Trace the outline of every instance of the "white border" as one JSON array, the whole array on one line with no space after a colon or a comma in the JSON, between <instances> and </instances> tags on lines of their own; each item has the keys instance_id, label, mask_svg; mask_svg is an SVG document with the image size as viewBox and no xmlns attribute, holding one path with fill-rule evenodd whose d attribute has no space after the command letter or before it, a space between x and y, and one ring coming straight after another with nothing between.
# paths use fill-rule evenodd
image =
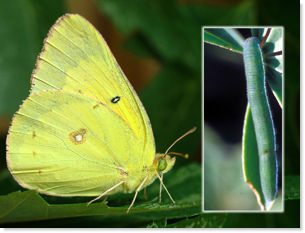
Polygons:
<instances>
[{"instance_id":1,"label":"white border","mask_svg":"<svg viewBox=\"0 0 305 233\"><path fill-rule=\"evenodd\" d=\"M285 181L284 177L285 172L284 168L285 160L284 162L285 142L284 138L285 132L284 124L285 120L285 113L284 109L285 103L285 62L285 49L284 45L285 37L285 28L282 26L203 26L201 31L202 35L202 74L202 114L203 118L202 125L202 179L202 212L207 213L260 213L264 214L269 213L283 213L285 210L285 203L284 199L285 195ZM282 198L282 210L272 210L268 211L254 210L205 210L204 207L204 43L204 28L236 28L241 29L264 28L281 28L283 33L282 46L283 50L282 57L283 55L283 60L282 93L282 194L281 192Z\"/></svg>"}]
</instances>

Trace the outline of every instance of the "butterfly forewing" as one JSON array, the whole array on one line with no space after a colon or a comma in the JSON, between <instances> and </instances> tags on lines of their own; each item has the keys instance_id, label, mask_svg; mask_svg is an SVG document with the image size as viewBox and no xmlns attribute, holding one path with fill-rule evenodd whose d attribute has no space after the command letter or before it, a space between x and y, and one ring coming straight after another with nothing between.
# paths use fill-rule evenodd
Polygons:
<instances>
[{"instance_id":1,"label":"butterfly forewing","mask_svg":"<svg viewBox=\"0 0 305 233\"><path fill-rule=\"evenodd\" d=\"M43 50L38 59L35 70L32 75L32 87L31 94L47 90L62 90L72 92L91 97L101 102L114 112L118 114L130 127L133 133L141 143L139 147L141 148L140 153L132 156L141 157L143 166L147 166L151 165L155 154L155 148L153 135L149 120L144 108L137 95L123 73L120 68L104 40L97 30L86 20L78 15L70 15L69 14L60 18L51 29L45 42ZM111 119L109 119L108 124L112 124Z\"/></svg>"}]
</instances>

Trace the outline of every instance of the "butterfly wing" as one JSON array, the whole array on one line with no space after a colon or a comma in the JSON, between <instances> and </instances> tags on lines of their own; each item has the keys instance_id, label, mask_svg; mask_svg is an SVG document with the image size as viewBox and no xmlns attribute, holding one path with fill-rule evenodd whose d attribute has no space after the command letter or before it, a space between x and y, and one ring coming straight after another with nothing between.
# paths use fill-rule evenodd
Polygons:
<instances>
[{"instance_id":1,"label":"butterfly wing","mask_svg":"<svg viewBox=\"0 0 305 233\"><path fill-rule=\"evenodd\" d=\"M9 169L17 181L25 188L34 189L47 194L62 196L98 196L124 179L124 171L128 170L132 163L139 167L142 162L142 158L133 156L140 153L142 142L138 139L133 130L127 122L98 100L92 99L82 95L60 91L47 91L29 96L14 117L7 141L7 161ZM115 192L122 191L123 186L116 188Z\"/></svg>"},{"instance_id":2,"label":"butterfly wing","mask_svg":"<svg viewBox=\"0 0 305 233\"><path fill-rule=\"evenodd\" d=\"M123 73L104 40L97 30L85 19L79 15L71 14L67 14L59 19L51 29L45 41L43 50L39 56L36 67L32 75L32 87L31 94L46 90L61 90L84 94L98 100L104 104L129 124L137 139L141 141L140 147L142 152L134 156L141 156L144 165L151 165L154 159L155 153L155 147L153 134L149 119L141 102L133 88Z\"/></svg>"}]
</instances>

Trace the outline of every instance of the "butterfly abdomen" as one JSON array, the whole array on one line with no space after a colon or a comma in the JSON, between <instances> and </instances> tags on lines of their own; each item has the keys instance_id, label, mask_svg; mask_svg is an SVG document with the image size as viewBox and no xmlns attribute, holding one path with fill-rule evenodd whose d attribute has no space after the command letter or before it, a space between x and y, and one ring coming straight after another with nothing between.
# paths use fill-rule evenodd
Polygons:
<instances>
[{"instance_id":1,"label":"butterfly abdomen","mask_svg":"<svg viewBox=\"0 0 305 233\"><path fill-rule=\"evenodd\" d=\"M122 177L126 182L124 186L124 191L122 192L128 193L132 193L136 191L136 190L146 177L148 176L148 177L143 186L143 188L153 183L157 177L156 176L152 170L146 167L142 168L142 169L139 167L133 167L128 169L128 174L123 177L122 175Z\"/></svg>"}]
</instances>

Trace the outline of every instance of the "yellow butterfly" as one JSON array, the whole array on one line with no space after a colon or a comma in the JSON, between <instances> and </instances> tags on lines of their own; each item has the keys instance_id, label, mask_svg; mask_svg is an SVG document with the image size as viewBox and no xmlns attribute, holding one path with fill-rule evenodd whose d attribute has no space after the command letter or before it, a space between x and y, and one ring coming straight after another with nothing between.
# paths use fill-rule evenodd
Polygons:
<instances>
[{"instance_id":1,"label":"yellow butterfly","mask_svg":"<svg viewBox=\"0 0 305 233\"><path fill-rule=\"evenodd\" d=\"M133 88L124 75L101 35L86 19L76 14L67 14L57 20L53 26L44 42L44 46L37 60L36 67L32 74L31 81L32 85L30 95L24 102L14 117L7 138L7 165L12 175L20 185L26 188L36 190L41 193L57 196L98 196L88 204L104 196L119 192L130 193L135 192L134 198L127 211L132 207L139 191L153 182L157 177L160 181L160 193L162 185L174 203L162 181L163 174L170 170L175 162L175 157L171 158L169 154L185 155L168 151L172 146L163 154L155 153L155 146L153 134L149 119L141 102ZM194 131L194 128L182 136Z\"/></svg>"}]
</instances>

